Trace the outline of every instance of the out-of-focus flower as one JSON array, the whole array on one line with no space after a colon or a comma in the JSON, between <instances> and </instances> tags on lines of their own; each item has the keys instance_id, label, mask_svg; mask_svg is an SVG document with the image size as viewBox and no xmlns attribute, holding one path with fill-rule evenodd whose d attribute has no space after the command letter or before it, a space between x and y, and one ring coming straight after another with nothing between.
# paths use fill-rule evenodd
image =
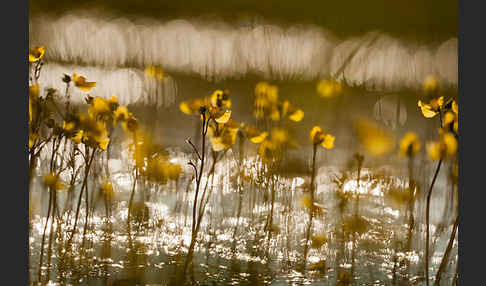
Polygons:
<instances>
[{"instance_id":1,"label":"out-of-focus flower","mask_svg":"<svg viewBox=\"0 0 486 286\"><path fill-rule=\"evenodd\" d=\"M361 144L364 146L365 150L373 155L378 156L386 155L393 150L395 143L393 136L386 130L377 125L376 123L367 119L362 119L355 122L354 127L355 131L357 134Z\"/></svg>"},{"instance_id":2,"label":"out-of-focus flower","mask_svg":"<svg viewBox=\"0 0 486 286\"><path fill-rule=\"evenodd\" d=\"M112 184L109 180L110 179L105 178L102 182L101 185L101 189L102 193L106 195L106 196L110 198L113 197L114 193L113 185Z\"/></svg>"},{"instance_id":3,"label":"out-of-focus flower","mask_svg":"<svg viewBox=\"0 0 486 286\"><path fill-rule=\"evenodd\" d=\"M231 110L226 110L222 115L216 118L215 119L216 122L220 124L223 124L228 122L231 116Z\"/></svg>"},{"instance_id":4,"label":"out-of-focus flower","mask_svg":"<svg viewBox=\"0 0 486 286\"><path fill-rule=\"evenodd\" d=\"M439 141L427 142L426 147L429 159L436 161L436 160L445 159L452 156L456 154L458 146L458 143L456 138L452 133L448 132L442 132Z\"/></svg>"},{"instance_id":5,"label":"out-of-focus flower","mask_svg":"<svg viewBox=\"0 0 486 286\"><path fill-rule=\"evenodd\" d=\"M303 119L304 115L304 111L293 106L288 100L284 100L280 105L280 102L277 106L277 109L280 115L279 117L282 118L288 116L289 119L296 122L300 122Z\"/></svg>"},{"instance_id":6,"label":"out-of-focus flower","mask_svg":"<svg viewBox=\"0 0 486 286\"><path fill-rule=\"evenodd\" d=\"M150 78L154 78L154 79L162 81L166 81L168 77L167 76L162 68L163 67L153 66L147 66L144 70L145 75Z\"/></svg>"},{"instance_id":7,"label":"out-of-focus flower","mask_svg":"<svg viewBox=\"0 0 486 286\"><path fill-rule=\"evenodd\" d=\"M277 86L270 85L266 82L261 82L257 84L255 89L254 110L254 115L257 119L260 118L269 118L274 121L278 121L284 119L282 118L287 118L292 121L299 122L303 119L304 115L304 111L292 105L288 100L280 101L278 99L278 90Z\"/></svg>"},{"instance_id":8,"label":"out-of-focus flower","mask_svg":"<svg viewBox=\"0 0 486 286\"><path fill-rule=\"evenodd\" d=\"M190 115L196 114L201 116L201 121L203 118L203 113L207 121L212 119L219 123L224 123L231 118L231 110L229 110L231 103L228 90L222 91L217 89L212 95L206 98L200 98L194 99L190 101L184 101L180 103L179 108L183 113Z\"/></svg>"},{"instance_id":9,"label":"out-of-focus flower","mask_svg":"<svg viewBox=\"0 0 486 286\"><path fill-rule=\"evenodd\" d=\"M458 104L453 100L450 105L450 109L444 114L442 128L457 135L458 135Z\"/></svg>"},{"instance_id":10,"label":"out-of-focus flower","mask_svg":"<svg viewBox=\"0 0 486 286\"><path fill-rule=\"evenodd\" d=\"M270 117L275 121L280 119L280 115L276 109L276 106L278 102L278 87L270 84L266 82L259 82L255 88L254 111L254 116L257 118L262 118L266 116Z\"/></svg>"},{"instance_id":11,"label":"out-of-focus flower","mask_svg":"<svg viewBox=\"0 0 486 286\"><path fill-rule=\"evenodd\" d=\"M252 143L258 144L262 142L268 136L268 132L262 132L258 130L255 126L245 126L245 133L246 135Z\"/></svg>"},{"instance_id":12,"label":"out-of-focus flower","mask_svg":"<svg viewBox=\"0 0 486 286\"><path fill-rule=\"evenodd\" d=\"M427 118L432 118L436 116L440 111L444 104L444 98L442 95L441 97L432 99L428 104L424 103L420 100L418 102L418 107L420 107L422 112L423 116Z\"/></svg>"},{"instance_id":13,"label":"out-of-focus flower","mask_svg":"<svg viewBox=\"0 0 486 286\"><path fill-rule=\"evenodd\" d=\"M113 120L115 125L119 122L120 122L124 131L133 133L137 130L138 126L138 122L134 116L133 113L129 112L128 108L126 106L120 105L116 105L116 109L113 112Z\"/></svg>"},{"instance_id":14,"label":"out-of-focus flower","mask_svg":"<svg viewBox=\"0 0 486 286\"><path fill-rule=\"evenodd\" d=\"M91 102L88 111L91 114L95 117L99 116L100 115L105 115L110 114L110 108L107 101L104 99L100 97L95 97Z\"/></svg>"},{"instance_id":15,"label":"out-of-focus flower","mask_svg":"<svg viewBox=\"0 0 486 286\"><path fill-rule=\"evenodd\" d=\"M209 102L208 101L207 99L202 99L198 98L190 101L184 101L180 103L179 108L183 113L190 115L195 114L199 114L200 110L200 107L205 106L207 106Z\"/></svg>"},{"instance_id":16,"label":"out-of-focus flower","mask_svg":"<svg viewBox=\"0 0 486 286\"><path fill-rule=\"evenodd\" d=\"M209 127L208 132L213 150L216 152L231 148L236 142L237 135L238 129L239 131L240 124L229 118L226 122L222 123L218 123L214 124Z\"/></svg>"},{"instance_id":17,"label":"out-of-focus flower","mask_svg":"<svg viewBox=\"0 0 486 286\"><path fill-rule=\"evenodd\" d=\"M312 144L316 145L321 144L324 148L328 149L332 149L334 146L335 137L334 136L330 134L326 134L320 126L315 126L311 129L310 134L310 139L312 143Z\"/></svg>"},{"instance_id":18,"label":"out-of-focus flower","mask_svg":"<svg viewBox=\"0 0 486 286\"><path fill-rule=\"evenodd\" d=\"M328 98L337 95L341 94L342 90L342 84L334 79L329 79L331 80L323 80L319 81L316 88L317 92L321 97Z\"/></svg>"},{"instance_id":19,"label":"out-of-focus flower","mask_svg":"<svg viewBox=\"0 0 486 286\"><path fill-rule=\"evenodd\" d=\"M227 108L227 109L231 108L231 101L229 95L229 91L227 90L224 91L220 90L215 90L209 99L211 106L221 108Z\"/></svg>"},{"instance_id":20,"label":"out-of-focus flower","mask_svg":"<svg viewBox=\"0 0 486 286\"><path fill-rule=\"evenodd\" d=\"M28 57L29 63L37 62L42 59L45 54L46 48L45 50L45 46L40 46L32 48L29 51L29 55Z\"/></svg>"},{"instance_id":21,"label":"out-of-focus flower","mask_svg":"<svg viewBox=\"0 0 486 286\"><path fill-rule=\"evenodd\" d=\"M88 82L84 76L79 76L75 73L74 72L72 78L75 86L82 91L87 92L91 90L92 88L96 86L96 82Z\"/></svg>"},{"instance_id":22,"label":"out-of-focus flower","mask_svg":"<svg viewBox=\"0 0 486 286\"><path fill-rule=\"evenodd\" d=\"M130 112L129 112L127 107L125 106L118 106L116 110L114 112L114 117L115 123L121 121L126 121L130 116Z\"/></svg>"},{"instance_id":23,"label":"out-of-focus flower","mask_svg":"<svg viewBox=\"0 0 486 286\"><path fill-rule=\"evenodd\" d=\"M318 216L322 216L324 213L323 209L317 205L312 200L310 196L306 195L302 197L301 196L299 203L301 208L305 209L306 210L314 212L314 215Z\"/></svg>"},{"instance_id":24,"label":"out-of-focus flower","mask_svg":"<svg viewBox=\"0 0 486 286\"><path fill-rule=\"evenodd\" d=\"M424 91L429 93L434 92L438 89L439 86L437 77L433 75L430 75L426 77L424 81L423 86Z\"/></svg>"},{"instance_id":25,"label":"out-of-focus flower","mask_svg":"<svg viewBox=\"0 0 486 286\"><path fill-rule=\"evenodd\" d=\"M300 122L303 118L304 116L304 112L300 109L297 110L289 116L289 119L296 122Z\"/></svg>"},{"instance_id":26,"label":"out-of-focus flower","mask_svg":"<svg viewBox=\"0 0 486 286\"><path fill-rule=\"evenodd\" d=\"M171 163L168 157L161 146L153 142L151 134L141 128L136 131L133 143L128 146L135 163L135 167L139 170L141 175L150 181L165 184L169 180L177 180L181 173L182 169L180 165Z\"/></svg>"},{"instance_id":27,"label":"out-of-focus flower","mask_svg":"<svg viewBox=\"0 0 486 286\"><path fill-rule=\"evenodd\" d=\"M58 174L50 173L44 176L43 181L44 185L54 190L60 190L65 189L65 186L59 178Z\"/></svg>"},{"instance_id":28,"label":"out-of-focus flower","mask_svg":"<svg viewBox=\"0 0 486 286\"><path fill-rule=\"evenodd\" d=\"M415 133L411 132L407 132L401 140L400 143L400 155L402 156L411 157L415 155L420 149L420 143L418 137Z\"/></svg>"},{"instance_id":29,"label":"out-of-focus flower","mask_svg":"<svg viewBox=\"0 0 486 286\"><path fill-rule=\"evenodd\" d=\"M102 149L102 150L106 150L110 140L108 136L108 131L107 131L105 122L100 121L95 118L92 114L79 114L79 129L76 133L71 139L76 143L81 143L85 144L90 147L94 148L98 147Z\"/></svg>"}]
</instances>

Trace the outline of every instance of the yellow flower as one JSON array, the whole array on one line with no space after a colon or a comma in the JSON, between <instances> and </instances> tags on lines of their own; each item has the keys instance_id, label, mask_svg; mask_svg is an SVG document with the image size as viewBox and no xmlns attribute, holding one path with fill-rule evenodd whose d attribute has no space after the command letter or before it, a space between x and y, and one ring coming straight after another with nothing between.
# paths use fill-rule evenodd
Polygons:
<instances>
[{"instance_id":1,"label":"yellow flower","mask_svg":"<svg viewBox=\"0 0 486 286\"><path fill-rule=\"evenodd\" d=\"M76 143L82 143L86 145L94 148L98 147L102 149L102 150L106 150L110 140L108 136L108 131L107 131L105 122L99 121L91 114L79 114L79 126L80 130L71 139Z\"/></svg>"},{"instance_id":2,"label":"yellow flower","mask_svg":"<svg viewBox=\"0 0 486 286\"><path fill-rule=\"evenodd\" d=\"M266 82L259 82L255 88L254 111L254 116L257 118L261 118L265 116L270 116L271 120L278 121L281 117L280 112L277 107L278 101L278 87L271 85Z\"/></svg>"},{"instance_id":3,"label":"yellow flower","mask_svg":"<svg viewBox=\"0 0 486 286\"><path fill-rule=\"evenodd\" d=\"M223 125L222 123L215 125L211 125L208 131L210 136L210 140L212 147L215 152L221 151L232 147L236 142L237 132L239 128L240 124L236 122L229 118Z\"/></svg>"},{"instance_id":4,"label":"yellow flower","mask_svg":"<svg viewBox=\"0 0 486 286\"><path fill-rule=\"evenodd\" d=\"M128 119L130 116L130 112L129 112L127 107L125 106L118 106L116 110L114 112L114 118L115 122L124 121L128 120Z\"/></svg>"},{"instance_id":5,"label":"yellow flower","mask_svg":"<svg viewBox=\"0 0 486 286\"><path fill-rule=\"evenodd\" d=\"M273 108L270 114L270 118L274 121L279 121L281 117L280 114L279 110L277 108Z\"/></svg>"},{"instance_id":6,"label":"yellow flower","mask_svg":"<svg viewBox=\"0 0 486 286\"><path fill-rule=\"evenodd\" d=\"M300 109L297 110L289 116L289 119L296 122L300 122L303 118L304 116L304 112Z\"/></svg>"},{"instance_id":7,"label":"yellow flower","mask_svg":"<svg viewBox=\"0 0 486 286\"><path fill-rule=\"evenodd\" d=\"M259 144L268 136L268 132L261 132L254 126L246 126L244 130L246 135L250 140L252 143Z\"/></svg>"},{"instance_id":8,"label":"yellow flower","mask_svg":"<svg viewBox=\"0 0 486 286\"><path fill-rule=\"evenodd\" d=\"M324 133L323 132L321 127L319 126L315 126L311 129L310 134L310 139L313 144L320 144L320 134Z\"/></svg>"},{"instance_id":9,"label":"yellow flower","mask_svg":"<svg viewBox=\"0 0 486 286\"><path fill-rule=\"evenodd\" d=\"M104 179L102 182L101 186L101 190L105 195L109 197L113 197L114 191L113 187L111 183L108 179Z\"/></svg>"},{"instance_id":10,"label":"yellow flower","mask_svg":"<svg viewBox=\"0 0 486 286\"><path fill-rule=\"evenodd\" d=\"M84 134L83 130L79 130L73 138L72 136L71 140L75 141L74 142L79 144L79 142L80 144L83 137L83 133Z\"/></svg>"},{"instance_id":11,"label":"yellow flower","mask_svg":"<svg viewBox=\"0 0 486 286\"><path fill-rule=\"evenodd\" d=\"M277 103L278 99L278 87L273 85L271 85L266 82L260 82L256 85L255 89L255 93L257 97L263 97L267 98L270 103Z\"/></svg>"},{"instance_id":12,"label":"yellow flower","mask_svg":"<svg viewBox=\"0 0 486 286\"><path fill-rule=\"evenodd\" d=\"M302 196L300 200L299 204L300 202L300 207L304 209L310 209L312 206L312 201L310 196L303 196L303 198Z\"/></svg>"},{"instance_id":13,"label":"yellow flower","mask_svg":"<svg viewBox=\"0 0 486 286\"><path fill-rule=\"evenodd\" d=\"M287 130L283 128L273 128L271 134L271 140L278 145L282 145L288 142L290 137L289 138L289 134Z\"/></svg>"},{"instance_id":14,"label":"yellow flower","mask_svg":"<svg viewBox=\"0 0 486 286\"><path fill-rule=\"evenodd\" d=\"M366 119L362 119L355 122L354 127L359 139L361 144L365 147L366 151L376 156L380 156L385 155L392 151L395 143L394 139L390 133L384 129L380 127L375 123Z\"/></svg>"},{"instance_id":15,"label":"yellow flower","mask_svg":"<svg viewBox=\"0 0 486 286\"><path fill-rule=\"evenodd\" d=\"M44 176L43 181L45 186L53 189L54 190L61 190L65 188L65 186L59 178L58 174L50 173Z\"/></svg>"},{"instance_id":16,"label":"yellow flower","mask_svg":"<svg viewBox=\"0 0 486 286\"><path fill-rule=\"evenodd\" d=\"M183 113L188 114L192 114L192 111L188 103L184 101L180 103L179 108Z\"/></svg>"},{"instance_id":17,"label":"yellow flower","mask_svg":"<svg viewBox=\"0 0 486 286\"><path fill-rule=\"evenodd\" d=\"M263 161L267 163L278 159L277 156L277 148L276 144L271 141L267 139L264 139L258 147L258 154L262 157Z\"/></svg>"},{"instance_id":18,"label":"yellow flower","mask_svg":"<svg viewBox=\"0 0 486 286\"><path fill-rule=\"evenodd\" d=\"M436 99L432 99L428 104L423 103L420 99L418 102L418 106L420 107L424 117L428 118L432 118L439 114L440 110L443 106L444 102L444 97L442 96Z\"/></svg>"},{"instance_id":19,"label":"yellow flower","mask_svg":"<svg viewBox=\"0 0 486 286\"><path fill-rule=\"evenodd\" d=\"M104 99L100 97L95 97L91 102L89 107L88 112L94 116L102 115L106 115L110 114L110 107L109 102Z\"/></svg>"},{"instance_id":20,"label":"yellow flower","mask_svg":"<svg viewBox=\"0 0 486 286\"><path fill-rule=\"evenodd\" d=\"M457 115L458 115L458 105L456 101L454 100L453 100L451 108L453 112Z\"/></svg>"},{"instance_id":21,"label":"yellow flower","mask_svg":"<svg viewBox=\"0 0 486 286\"><path fill-rule=\"evenodd\" d=\"M434 75L431 75L427 76L423 84L423 87L426 92L433 92L437 90L438 88L438 79Z\"/></svg>"},{"instance_id":22,"label":"yellow flower","mask_svg":"<svg viewBox=\"0 0 486 286\"><path fill-rule=\"evenodd\" d=\"M314 212L315 215L320 216L324 213L321 207L315 205L310 196L306 195L302 197L301 196L299 203L301 208L305 209L306 210Z\"/></svg>"},{"instance_id":23,"label":"yellow flower","mask_svg":"<svg viewBox=\"0 0 486 286\"><path fill-rule=\"evenodd\" d=\"M39 47L35 47L29 50L29 55L28 60L29 58L29 63L36 62L42 59L45 53L45 46L37 46Z\"/></svg>"},{"instance_id":24,"label":"yellow flower","mask_svg":"<svg viewBox=\"0 0 486 286\"><path fill-rule=\"evenodd\" d=\"M75 123L74 122L70 122L66 123L66 121L63 121L62 129L66 131L66 132L70 132L74 130L75 126Z\"/></svg>"},{"instance_id":25,"label":"yellow flower","mask_svg":"<svg viewBox=\"0 0 486 286\"><path fill-rule=\"evenodd\" d=\"M322 146L327 149L332 149L334 146L335 137L330 134L325 134L323 130L320 126L314 126L311 130L309 134L310 134L310 139L312 143L312 144L316 145L320 144Z\"/></svg>"},{"instance_id":26,"label":"yellow flower","mask_svg":"<svg viewBox=\"0 0 486 286\"><path fill-rule=\"evenodd\" d=\"M335 95L339 95L340 94L342 90L342 86L340 82L335 81L334 79L329 79L331 80L322 80L318 82L317 87L316 89L318 94L322 97L327 98L331 97Z\"/></svg>"},{"instance_id":27,"label":"yellow flower","mask_svg":"<svg viewBox=\"0 0 486 286\"><path fill-rule=\"evenodd\" d=\"M457 152L458 144L456 137L452 133L449 132L441 134L439 141L428 142L426 145L427 152L430 159L434 161L447 158L453 156Z\"/></svg>"},{"instance_id":28,"label":"yellow flower","mask_svg":"<svg viewBox=\"0 0 486 286\"><path fill-rule=\"evenodd\" d=\"M447 125L451 123L456 119L456 116L453 112L449 111L444 114L443 123L443 125Z\"/></svg>"},{"instance_id":29,"label":"yellow flower","mask_svg":"<svg viewBox=\"0 0 486 286\"><path fill-rule=\"evenodd\" d=\"M100 137L98 140L98 145L102 150L106 150L110 141L111 140L107 137Z\"/></svg>"},{"instance_id":30,"label":"yellow flower","mask_svg":"<svg viewBox=\"0 0 486 286\"><path fill-rule=\"evenodd\" d=\"M326 134L322 143L321 144L324 148L328 149L332 149L334 146L335 137L329 134Z\"/></svg>"},{"instance_id":31,"label":"yellow flower","mask_svg":"<svg viewBox=\"0 0 486 286\"><path fill-rule=\"evenodd\" d=\"M400 142L400 155L402 156L406 156L410 157L415 155L420 149L420 143L418 137L415 133L411 132L407 132L404 136Z\"/></svg>"},{"instance_id":32,"label":"yellow flower","mask_svg":"<svg viewBox=\"0 0 486 286\"><path fill-rule=\"evenodd\" d=\"M222 115L217 118L215 118L215 121L218 123L223 124L228 122L231 116L231 110L226 110Z\"/></svg>"},{"instance_id":33,"label":"yellow flower","mask_svg":"<svg viewBox=\"0 0 486 286\"><path fill-rule=\"evenodd\" d=\"M267 132L263 132L258 135L250 138L250 141L253 143L259 144L260 143L268 136L268 133Z\"/></svg>"},{"instance_id":34,"label":"yellow flower","mask_svg":"<svg viewBox=\"0 0 486 286\"><path fill-rule=\"evenodd\" d=\"M180 103L179 108L182 112L189 115L196 114L200 114L200 108L204 106L208 107L210 104L207 98L198 98L190 101L184 101Z\"/></svg>"},{"instance_id":35,"label":"yellow flower","mask_svg":"<svg viewBox=\"0 0 486 286\"><path fill-rule=\"evenodd\" d=\"M149 66L144 69L144 72L147 77L149 77L154 78L158 80L164 81L167 80L167 77L165 73L162 68L162 67L153 66Z\"/></svg>"},{"instance_id":36,"label":"yellow flower","mask_svg":"<svg viewBox=\"0 0 486 286\"><path fill-rule=\"evenodd\" d=\"M169 164L167 169L168 177L169 179L174 180L178 180L179 177L182 171L182 167L180 165L176 164Z\"/></svg>"},{"instance_id":37,"label":"yellow flower","mask_svg":"<svg viewBox=\"0 0 486 286\"><path fill-rule=\"evenodd\" d=\"M129 115L127 119L121 123L123 128L125 132L131 132L133 133L137 131L138 127L138 122L136 118L131 114L133 113L129 113Z\"/></svg>"},{"instance_id":38,"label":"yellow flower","mask_svg":"<svg viewBox=\"0 0 486 286\"><path fill-rule=\"evenodd\" d=\"M108 105L110 109L110 111L114 112L118 107L119 106L118 99L116 96L112 96L110 99L106 100L106 102Z\"/></svg>"},{"instance_id":39,"label":"yellow flower","mask_svg":"<svg viewBox=\"0 0 486 286\"><path fill-rule=\"evenodd\" d=\"M87 92L96 86L96 82L90 82L86 81L86 78L82 76L79 76L75 73L74 72L72 78L76 87L82 91Z\"/></svg>"},{"instance_id":40,"label":"yellow flower","mask_svg":"<svg viewBox=\"0 0 486 286\"><path fill-rule=\"evenodd\" d=\"M210 95L209 101L212 107L223 108L231 108L231 101L229 97L229 91L227 90L224 91L220 90L215 90L211 96Z\"/></svg>"},{"instance_id":41,"label":"yellow flower","mask_svg":"<svg viewBox=\"0 0 486 286\"><path fill-rule=\"evenodd\" d=\"M452 100L452 102L450 106L450 110L445 113L442 122L442 128L458 134L458 105L455 100Z\"/></svg>"}]
</instances>

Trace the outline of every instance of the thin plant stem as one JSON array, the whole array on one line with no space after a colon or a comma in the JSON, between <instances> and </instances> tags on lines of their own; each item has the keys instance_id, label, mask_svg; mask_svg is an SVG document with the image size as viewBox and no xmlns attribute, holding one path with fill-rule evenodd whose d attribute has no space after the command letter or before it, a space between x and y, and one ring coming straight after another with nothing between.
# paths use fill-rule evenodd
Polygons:
<instances>
[{"instance_id":1,"label":"thin plant stem","mask_svg":"<svg viewBox=\"0 0 486 286\"><path fill-rule=\"evenodd\" d=\"M456 217L450 237L448 244L442 259L437 273L436 276L434 284L436 286L440 285L440 281L442 273L445 269L447 265L448 259L453 245L457 230L459 221L459 216L456 216Z\"/></svg>"},{"instance_id":2,"label":"thin plant stem","mask_svg":"<svg viewBox=\"0 0 486 286\"><path fill-rule=\"evenodd\" d=\"M426 207L426 236L425 261L425 265L426 285L428 286L429 284L429 251L430 229L430 204L432 192L435 183L438 176L443 159L441 158L439 161L435 172L429 189L427 194Z\"/></svg>"},{"instance_id":3,"label":"thin plant stem","mask_svg":"<svg viewBox=\"0 0 486 286\"><path fill-rule=\"evenodd\" d=\"M309 220L306 231L306 238L304 248L304 259L302 267L304 270L307 263L308 245L309 240L311 236L312 226L312 222L314 214L314 191L315 187L316 165L317 144L313 144L312 168L311 180L310 191L310 201L311 205L309 211Z\"/></svg>"}]
</instances>

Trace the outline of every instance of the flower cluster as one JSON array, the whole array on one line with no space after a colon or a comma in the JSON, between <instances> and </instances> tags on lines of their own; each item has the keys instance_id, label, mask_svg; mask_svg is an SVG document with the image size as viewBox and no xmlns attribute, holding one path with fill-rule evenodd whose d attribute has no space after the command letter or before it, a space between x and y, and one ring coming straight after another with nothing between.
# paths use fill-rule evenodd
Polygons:
<instances>
[{"instance_id":1,"label":"flower cluster","mask_svg":"<svg viewBox=\"0 0 486 286\"><path fill-rule=\"evenodd\" d=\"M266 82L261 82L256 85L255 89L254 110L254 115L256 119L265 118L269 118L274 121L278 121L284 119L282 118L287 118L295 122L299 122L304 118L304 113L302 109L297 108L291 104L288 100L280 101L278 98L278 86L271 85Z\"/></svg>"}]
</instances>

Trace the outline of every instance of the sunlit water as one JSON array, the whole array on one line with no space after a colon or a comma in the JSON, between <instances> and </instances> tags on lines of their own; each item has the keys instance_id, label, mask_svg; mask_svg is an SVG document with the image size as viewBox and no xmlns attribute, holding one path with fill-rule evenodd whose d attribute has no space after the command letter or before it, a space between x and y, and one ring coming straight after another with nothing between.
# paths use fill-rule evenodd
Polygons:
<instances>
[{"instance_id":1,"label":"sunlit water","mask_svg":"<svg viewBox=\"0 0 486 286\"><path fill-rule=\"evenodd\" d=\"M269 194L260 187L247 185L243 192L241 218L237 219L238 192L229 180L234 164L233 160L220 161L215 176L214 185L198 239L191 281L201 285L209 284L310 285L336 285L338 269L350 270L352 242L348 241L341 246L339 236L337 203L334 193L336 187L329 181L339 169L323 167L318 172L316 201L324 210L324 216L314 219L314 234L325 233L329 241L319 249L310 249L306 270L300 269L308 215L300 203L308 177L279 178L274 207L273 232L263 230L270 210ZM54 225L57 240L53 244L49 269L47 262L48 237L51 229L50 223L46 230L46 241L42 279L60 284L121 285L167 285L176 281L176 272L181 270L191 239L192 203L194 193L191 188L186 194L187 179L182 179L177 187L172 183L156 190L148 185L145 189L145 202L137 195L130 236L127 231L127 205L132 179L131 174L115 172L116 191L112 208L112 215L107 218L102 201L98 203L95 213L89 220L89 225L83 246L84 209L81 210L78 232L74 237L72 250L62 260L65 242L74 220L73 215L63 214L62 219L63 225ZM357 285L390 285L396 257L400 261L410 260L410 274L406 274L404 268L397 268L398 281L409 284L422 280L424 228L423 222L420 217L411 252L395 251L397 241L405 243L407 226L401 208L388 203L383 191L393 185L405 184L397 178L386 184L372 178L372 170L364 169L358 189L356 179L348 179L344 184L344 192L360 192L360 212L371 227L361 235L357 244L355 277ZM37 281L41 238L45 223L45 204L41 200L43 190L34 193L34 201L42 203L36 205L42 215L37 214L33 221L30 238L30 272L32 281ZM449 236L451 226L444 230L436 244L430 273L435 274ZM443 206L442 200L435 199L432 217L431 237L435 238L435 232ZM311 264L326 260L326 267L322 270L310 270ZM443 276L444 282L452 278L455 269L451 266ZM59 193L59 205L64 206L66 195ZM187 161L187 155L179 154L174 160ZM345 246L345 257L339 257L339 248ZM452 261L456 260L457 251L455 246ZM416 214L424 208L418 204ZM246 162L249 167L253 159L249 158ZM96 195L96 191L91 191L91 196Z\"/></svg>"}]
</instances>

